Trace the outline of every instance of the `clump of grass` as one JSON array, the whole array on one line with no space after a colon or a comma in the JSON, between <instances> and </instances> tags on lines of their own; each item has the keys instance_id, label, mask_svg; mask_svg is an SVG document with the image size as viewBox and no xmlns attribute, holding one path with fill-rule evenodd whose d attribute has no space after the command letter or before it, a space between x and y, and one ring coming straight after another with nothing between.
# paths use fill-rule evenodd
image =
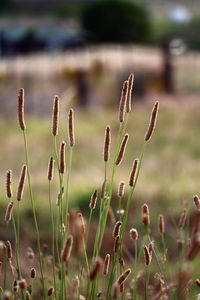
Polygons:
<instances>
[{"instance_id":1,"label":"clump of grass","mask_svg":"<svg viewBox=\"0 0 200 300\"><path fill-rule=\"evenodd\" d=\"M46 255L47 247L41 247L41 240L32 188L24 110L25 101L24 96L24 90L20 89L18 99L18 113L19 127L22 131L25 155L25 163L22 168L16 195L14 196L12 188L12 171L8 170L6 174L6 195L8 199L8 205L5 212L6 234L6 240L0 244L0 250L2 254L2 285L0 290L2 299L54 299L58 300L85 299L91 300L98 299L132 299L136 300L145 299L193 299L199 295L200 280L192 277L192 263L198 256L200 252L200 200L196 194L193 199L194 203L193 211L184 209L176 225L181 246L173 272L169 272L170 260L168 253L170 247L167 243L166 235L169 234L165 214L158 215L158 237L154 232L150 219L151 203L142 204L142 217L137 217L141 207L137 208L137 213L133 216L129 214L147 146L152 138L156 125L159 106L157 101L153 107L148 127L144 136L142 149L130 168L129 185L125 188L125 181L120 181L117 194L118 205L115 204L114 189L116 178L116 170L121 168L128 144L130 134L127 131L128 118L130 117L132 92L134 77L132 73L123 85L118 114L119 128L113 155L111 157L111 127L106 125L103 147L103 161L104 177L99 185L101 188L95 187L88 202L88 214L83 216L82 212L69 210L70 194L70 185L73 157L73 152L76 148L75 139L74 110L71 108L66 116L67 122L68 142L62 141L58 149L60 98L55 95L53 103L52 123L53 149L48 152L50 157L47 170L49 216L51 227L50 233L51 237L50 258ZM23 254L20 248L21 235L20 230L20 207L23 203L23 192L26 187L26 175L27 175L33 220L35 225L36 247L34 252L30 247L28 254L30 263L28 276L21 263ZM59 180L57 201L53 201L51 193L51 185L57 175ZM142 230L133 228L136 218L140 220ZM103 240L109 245L103 260ZM14 241L11 240L10 220L13 224ZM98 222L93 220L93 213L96 209L98 215ZM128 243L126 238L128 234L130 238ZM111 219L111 226L108 220L109 215ZM110 233L113 225L113 234Z\"/></svg>"}]
</instances>

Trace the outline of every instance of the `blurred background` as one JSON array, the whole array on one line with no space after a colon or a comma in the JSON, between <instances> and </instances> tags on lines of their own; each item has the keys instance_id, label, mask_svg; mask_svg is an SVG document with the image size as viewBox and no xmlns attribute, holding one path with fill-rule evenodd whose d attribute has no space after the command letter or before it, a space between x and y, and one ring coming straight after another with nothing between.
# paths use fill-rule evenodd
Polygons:
<instances>
[{"instance_id":1,"label":"blurred background","mask_svg":"<svg viewBox=\"0 0 200 300\"><path fill-rule=\"evenodd\" d=\"M89 198L95 188L100 188L103 178L102 151L105 125L111 124L113 135L118 131L117 112L122 84L132 71L135 75L134 87L132 97L133 107L128 128L131 137L127 150L127 154L117 173L115 184L116 188L120 180L128 181L132 160L139 156L152 105L155 100L159 100L161 105L156 132L147 150L136 194L136 203L151 202L154 208L155 215L163 210L167 213L178 212L184 203L191 203L193 194L198 193L200 176L200 144L199 140L200 120L200 6L199 0L137 0L0 0L0 7L0 183L1 207L6 203L4 188L5 173L8 168L13 168L14 185L16 188L24 157L22 137L17 124L17 96L19 88L25 87L26 108L25 106L32 175L38 206L47 207L47 189L46 172L49 156L53 153L51 131L51 113L54 94L61 96L61 122L60 139L67 140L67 111L72 106L75 110L76 147L73 160L72 183L70 193L71 203L87 211ZM28 192L25 192L24 207L28 209L29 205ZM55 198L57 194L56 179L54 192ZM44 217L41 209L41 218Z\"/></svg>"}]
</instances>

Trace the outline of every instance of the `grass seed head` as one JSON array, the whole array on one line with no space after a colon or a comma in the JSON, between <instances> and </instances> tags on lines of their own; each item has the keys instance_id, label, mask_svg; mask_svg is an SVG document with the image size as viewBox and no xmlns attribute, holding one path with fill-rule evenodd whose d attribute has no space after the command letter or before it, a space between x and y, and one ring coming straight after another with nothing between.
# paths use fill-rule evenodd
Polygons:
<instances>
[{"instance_id":1,"label":"grass seed head","mask_svg":"<svg viewBox=\"0 0 200 300\"><path fill-rule=\"evenodd\" d=\"M12 170L8 170L6 173L6 193L8 198L11 198L13 196L12 189Z\"/></svg>"},{"instance_id":2,"label":"grass seed head","mask_svg":"<svg viewBox=\"0 0 200 300\"><path fill-rule=\"evenodd\" d=\"M23 129L23 132L26 128L24 117L24 90L22 87L19 91L18 98L18 117L19 125L22 131Z\"/></svg>"},{"instance_id":3,"label":"grass seed head","mask_svg":"<svg viewBox=\"0 0 200 300\"><path fill-rule=\"evenodd\" d=\"M126 111L128 114L131 110L132 93L133 84L134 80L134 74L130 74L129 78L128 79L128 89L127 96L126 107Z\"/></svg>"},{"instance_id":4,"label":"grass seed head","mask_svg":"<svg viewBox=\"0 0 200 300\"><path fill-rule=\"evenodd\" d=\"M68 134L70 148L71 146L72 148L75 144L74 126L74 112L72 108L71 108L68 115Z\"/></svg>"},{"instance_id":5,"label":"grass seed head","mask_svg":"<svg viewBox=\"0 0 200 300\"><path fill-rule=\"evenodd\" d=\"M91 209L95 209L97 201L97 190L95 190L91 197L89 207Z\"/></svg>"},{"instance_id":6,"label":"grass seed head","mask_svg":"<svg viewBox=\"0 0 200 300\"><path fill-rule=\"evenodd\" d=\"M125 282L126 278L127 279L131 272L131 269L129 268L126 270L125 271L122 275L121 274L117 280L117 283L120 287L121 284Z\"/></svg>"},{"instance_id":7,"label":"grass seed head","mask_svg":"<svg viewBox=\"0 0 200 300\"><path fill-rule=\"evenodd\" d=\"M13 202L9 202L6 210L5 217L5 221L8 222L10 221L12 217L12 213L14 205L14 203Z\"/></svg>"},{"instance_id":8,"label":"grass seed head","mask_svg":"<svg viewBox=\"0 0 200 300\"><path fill-rule=\"evenodd\" d=\"M120 123L124 122L125 115L126 105L127 100L128 86L128 81L125 81L123 84L123 86L121 96L119 107L119 119Z\"/></svg>"},{"instance_id":9,"label":"grass seed head","mask_svg":"<svg viewBox=\"0 0 200 300\"><path fill-rule=\"evenodd\" d=\"M151 255L149 251L149 249L146 245L144 248L144 252L145 262L146 266L149 266L151 262Z\"/></svg>"},{"instance_id":10,"label":"grass seed head","mask_svg":"<svg viewBox=\"0 0 200 300\"><path fill-rule=\"evenodd\" d=\"M55 96L54 99L53 107L52 120L52 132L53 136L54 136L58 135L59 119L59 103L60 101L58 96Z\"/></svg>"},{"instance_id":11,"label":"grass seed head","mask_svg":"<svg viewBox=\"0 0 200 300\"><path fill-rule=\"evenodd\" d=\"M135 179L137 174L138 165L139 161L138 159L135 159L133 163L132 170L130 175L129 184L132 188L133 187L135 183Z\"/></svg>"},{"instance_id":12,"label":"grass seed head","mask_svg":"<svg viewBox=\"0 0 200 300\"><path fill-rule=\"evenodd\" d=\"M148 225L150 224L150 220L149 209L147 204L144 204L142 207L142 221L144 225Z\"/></svg>"},{"instance_id":13,"label":"grass seed head","mask_svg":"<svg viewBox=\"0 0 200 300\"><path fill-rule=\"evenodd\" d=\"M60 147L60 163L59 172L62 174L66 173L65 172L66 166L65 157L65 153L66 143L63 141L62 140Z\"/></svg>"},{"instance_id":14,"label":"grass seed head","mask_svg":"<svg viewBox=\"0 0 200 300\"><path fill-rule=\"evenodd\" d=\"M106 163L109 159L110 155L110 151L111 137L111 129L109 125L107 125L105 131L104 143L104 147L103 152L104 160Z\"/></svg>"},{"instance_id":15,"label":"grass seed head","mask_svg":"<svg viewBox=\"0 0 200 300\"><path fill-rule=\"evenodd\" d=\"M50 287L47 292L48 297L51 297L54 293L54 287Z\"/></svg>"},{"instance_id":16,"label":"grass seed head","mask_svg":"<svg viewBox=\"0 0 200 300\"><path fill-rule=\"evenodd\" d=\"M125 151L127 143L129 138L129 134L126 133L122 141L118 155L118 156L116 160L116 165L119 165L123 159L123 158Z\"/></svg>"},{"instance_id":17,"label":"grass seed head","mask_svg":"<svg viewBox=\"0 0 200 300\"><path fill-rule=\"evenodd\" d=\"M95 280L99 273L101 269L103 262L102 264L102 259L98 257L95 262L91 269L89 276L89 278L91 281Z\"/></svg>"},{"instance_id":18,"label":"grass seed head","mask_svg":"<svg viewBox=\"0 0 200 300\"><path fill-rule=\"evenodd\" d=\"M103 274L106 275L108 274L110 265L110 254L107 254L104 261L103 268Z\"/></svg>"},{"instance_id":19,"label":"grass seed head","mask_svg":"<svg viewBox=\"0 0 200 300\"><path fill-rule=\"evenodd\" d=\"M65 243L62 253L61 252L61 257L62 261L67 262L68 262L71 254L73 242L73 236L71 235L69 235Z\"/></svg>"},{"instance_id":20,"label":"grass seed head","mask_svg":"<svg viewBox=\"0 0 200 300\"><path fill-rule=\"evenodd\" d=\"M54 157L50 157L49 161L48 168L47 176L49 181L51 181L53 179L54 169L54 164L55 162L53 158Z\"/></svg>"},{"instance_id":21,"label":"grass seed head","mask_svg":"<svg viewBox=\"0 0 200 300\"><path fill-rule=\"evenodd\" d=\"M122 181L119 183L118 192L118 197L121 198L124 196L125 188L125 183L126 182Z\"/></svg>"},{"instance_id":22,"label":"grass seed head","mask_svg":"<svg viewBox=\"0 0 200 300\"><path fill-rule=\"evenodd\" d=\"M117 221L115 224L113 231L113 237L116 238L119 234L120 236L120 229L122 225L122 222L121 221Z\"/></svg>"},{"instance_id":23,"label":"grass seed head","mask_svg":"<svg viewBox=\"0 0 200 300\"><path fill-rule=\"evenodd\" d=\"M145 135L145 140L146 142L150 140L153 134L154 128L155 130L156 123L158 112L159 106L159 102L157 101L154 106L151 114L149 125L148 129Z\"/></svg>"},{"instance_id":24,"label":"grass seed head","mask_svg":"<svg viewBox=\"0 0 200 300\"><path fill-rule=\"evenodd\" d=\"M162 234L165 232L165 222L164 217L161 213L158 218L158 221L159 233Z\"/></svg>"},{"instance_id":25,"label":"grass seed head","mask_svg":"<svg viewBox=\"0 0 200 300\"><path fill-rule=\"evenodd\" d=\"M113 252L116 253L119 251L120 247L120 236L119 235L115 237L114 244Z\"/></svg>"},{"instance_id":26,"label":"grass seed head","mask_svg":"<svg viewBox=\"0 0 200 300\"><path fill-rule=\"evenodd\" d=\"M138 233L137 229L132 228L129 233L131 239L133 240L137 240L138 238Z\"/></svg>"},{"instance_id":27,"label":"grass seed head","mask_svg":"<svg viewBox=\"0 0 200 300\"><path fill-rule=\"evenodd\" d=\"M21 172L20 178L17 191L17 199L18 201L22 200L24 187L25 183L27 168L27 166L25 165L23 165Z\"/></svg>"},{"instance_id":28,"label":"grass seed head","mask_svg":"<svg viewBox=\"0 0 200 300\"><path fill-rule=\"evenodd\" d=\"M36 279L36 269L35 268L31 268L30 277L34 279L35 277Z\"/></svg>"},{"instance_id":29,"label":"grass seed head","mask_svg":"<svg viewBox=\"0 0 200 300\"><path fill-rule=\"evenodd\" d=\"M195 205L197 208L198 209L200 210L200 200L198 196L199 195L196 195L193 197Z\"/></svg>"},{"instance_id":30,"label":"grass seed head","mask_svg":"<svg viewBox=\"0 0 200 300\"><path fill-rule=\"evenodd\" d=\"M8 259L12 259L13 255L13 253L11 243L8 239L6 242L7 256Z\"/></svg>"}]
</instances>

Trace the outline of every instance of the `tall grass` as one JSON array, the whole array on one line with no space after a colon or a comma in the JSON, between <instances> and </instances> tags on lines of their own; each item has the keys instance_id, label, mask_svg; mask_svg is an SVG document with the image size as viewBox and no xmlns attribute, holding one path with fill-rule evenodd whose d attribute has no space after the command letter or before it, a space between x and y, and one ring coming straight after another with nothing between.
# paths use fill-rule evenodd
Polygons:
<instances>
[{"instance_id":1,"label":"tall grass","mask_svg":"<svg viewBox=\"0 0 200 300\"><path fill-rule=\"evenodd\" d=\"M175 250L176 242L171 246L166 238L167 228L164 214L158 215L158 234L151 227L150 217L152 208L150 203L142 205L141 223L143 230L132 228L135 222L130 213L136 187L147 147L153 135L157 119L159 105L157 101L152 110L148 127L143 140L143 146L137 158L132 158L133 162L127 187L125 181L120 181L117 194L118 204L115 203L115 191L116 171L121 168L131 134L127 133L127 124L131 117L131 102L133 82L133 74L124 82L118 112L119 127L115 145L111 145L111 127L107 125L105 131L102 165L104 176L100 184L101 188L96 188L88 202L88 211L85 217L79 210L70 212L70 188L73 153L76 149L75 144L74 110L70 108L67 119L68 141L62 141L58 149L57 140L59 133L59 121L60 99L56 95L53 102L52 129L53 142L47 171L48 198L49 209L48 213L51 226L50 259L47 259L45 247L41 247L41 233L38 222L35 200L36 191L33 192L24 110L25 101L23 88L20 90L18 100L18 112L19 126L22 132L26 164L22 168L16 198L12 191L12 171L8 171L6 177L6 194L9 201L5 214L5 221L7 225L7 239L0 244L2 251L2 285L0 290L2 299L54 299L58 300L75 299L122 299L199 299L200 289L199 279L193 277L192 271L200 251L200 198L195 194L193 208L187 211L184 209L178 222L174 220L179 232L179 250ZM27 175L33 221L35 228L35 264L32 263L28 277L26 268L22 268L23 254L20 244L21 237L20 230L20 207L23 203L22 199ZM59 180L57 201L53 201L51 193L51 185L57 175ZM172 266L170 255L171 247L177 261ZM11 233L10 220L13 224L14 241L10 241ZM17 259L12 256L14 246ZM98 221L92 217L98 213ZM112 222L108 221L112 212ZM106 249L106 241L110 246ZM110 155L111 147L114 154ZM112 226L113 234L109 233Z\"/></svg>"}]
</instances>

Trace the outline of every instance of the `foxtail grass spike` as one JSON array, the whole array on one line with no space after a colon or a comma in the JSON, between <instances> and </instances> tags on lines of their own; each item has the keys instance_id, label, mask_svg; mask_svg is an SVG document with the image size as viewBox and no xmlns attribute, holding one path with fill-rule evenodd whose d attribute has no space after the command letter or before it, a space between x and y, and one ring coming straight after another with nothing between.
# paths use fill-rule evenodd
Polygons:
<instances>
[{"instance_id":1,"label":"foxtail grass spike","mask_svg":"<svg viewBox=\"0 0 200 300\"><path fill-rule=\"evenodd\" d=\"M131 272L131 269L129 268L126 270L125 271L122 275L121 274L117 280L117 282L119 286L123 283L124 283L126 279L127 279Z\"/></svg>"},{"instance_id":2,"label":"foxtail grass spike","mask_svg":"<svg viewBox=\"0 0 200 300\"><path fill-rule=\"evenodd\" d=\"M159 233L161 234L165 232L165 225L164 216L161 214L160 213L158 221L159 225L158 223L159 227L158 225L159 229Z\"/></svg>"},{"instance_id":3,"label":"foxtail grass spike","mask_svg":"<svg viewBox=\"0 0 200 300\"><path fill-rule=\"evenodd\" d=\"M122 225L122 222L121 221L117 221L114 227L113 232L113 237L116 238L119 234L120 236L120 229Z\"/></svg>"},{"instance_id":4,"label":"foxtail grass spike","mask_svg":"<svg viewBox=\"0 0 200 300\"><path fill-rule=\"evenodd\" d=\"M81 212L79 212L77 213L78 223L80 227L80 232L84 235L86 231L85 224L83 216Z\"/></svg>"},{"instance_id":5,"label":"foxtail grass spike","mask_svg":"<svg viewBox=\"0 0 200 300\"><path fill-rule=\"evenodd\" d=\"M120 236L119 235L115 237L114 243L113 252L116 253L119 251L120 247Z\"/></svg>"},{"instance_id":6,"label":"foxtail grass spike","mask_svg":"<svg viewBox=\"0 0 200 300\"><path fill-rule=\"evenodd\" d=\"M61 174L64 174L65 172L66 167L65 156L65 152L66 144L63 140L60 146L60 166L59 170Z\"/></svg>"},{"instance_id":7,"label":"foxtail grass spike","mask_svg":"<svg viewBox=\"0 0 200 300\"><path fill-rule=\"evenodd\" d=\"M21 172L20 178L18 186L17 195L17 199L18 201L22 200L24 187L25 183L26 174L27 170L27 166L25 165L23 165Z\"/></svg>"},{"instance_id":8,"label":"foxtail grass spike","mask_svg":"<svg viewBox=\"0 0 200 300\"><path fill-rule=\"evenodd\" d=\"M36 269L35 268L31 268L30 278L31 277L33 279L37 278L36 277Z\"/></svg>"},{"instance_id":9,"label":"foxtail grass spike","mask_svg":"<svg viewBox=\"0 0 200 300\"><path fill-rule=\"evenodd\" d=\"M106 163L109 159L110 155L110 151L111 137L111 129L109 125L107 126L106 127L105 131L104 146L104 150L103 152L104 156L104 160Z\"/></svg>"},{"instance_id":10,"label":"foxtail grass spike","mask_svg":"<svg viewBox=\"0 0 200 300\"><path fill-rule=\"evenodd\" d=\"M22 87L19 91L18 98L18 115L19 125L22 131L23 129L23 132L26 128L24 117L24 90Z\"/></svg>"},{"instance_id":11,"label":"foxtail grass spike","mask_svg":"<svg viewBox=\"0 0 200 300\"><path fill-rule=\"evenodd\" d=\"M125 115L126 105L127 99L128 85L128 81L125 81L123 84L123 86L121 96L119 107L119 119L120 123L124 122Z\"/></svg>"},{"instance_id":12,"label":"foxtail grass spike","mask_svg":"<svg viewBox=\"0 0 200 300\"><path fill-rule=\"evenodd\" d=\"M151 262L151 256L149 250L147 246L144 247L144 252L145 262L146 266L149 266Z\"/></svg>"},{"instance_id":13,"label":"foxtail grass spike","mask_svg":"<svg viewBox=\"0 0 200 300\"><path fill-rule=\"evenodd\" d=\"M104 261L103 268L103 274L106 276L108 274L110 265L110 254L107 254Z\"/></svg>"},{"instance_id":14,"label":"foxtail grass spike","mask_svg":"<svg viewBox=\"0 0 200 300\"><path fill-rule=\"evenodd\" d=\"M132 228L129 233L131 239L133 240L137 240L138 238L138 231L136 229Z\"/></svg>"},{"instance_id":15,"label":"foxtail grass spike","mask_svg":"<svg viewBox=\"0 0 200 300\"><path fill-rule=\"evenodd\" d=\"M12 189L12 170L8 170L6 173L6 193L8 198L11 198L13 196Z\"/></svg>"},{"instance_id":16,"label":"foxtail grass spike","mask_svg":"<svg viewBox=\"0 0 200 300\"><path fill-rule=\"evenodd\" d=\"M125 188L125 183L126 182L122 181L119 183L118 192L118 197L121 198L124 196Z\"/></svg>"},{"instance_id":17,"label":"foxtail grass spike","mask_svg":"<svg viewBox=\"0 0 200 300\"><path fill-rule=\"evenodd\" d=\"M145 140L146 142L149 141L152 136L154 130L156 125L157 116L159 107L159 102L157 101L154 106L152 110L152 111L151 115L148 129L145 135Z\"/></svg>"},{"instance_id":18,"label":"foxtail grass spike","mask_svg":"<svg viewBox=\"0 0 200 300\"><path fill-rule=\"evenodd\" d=\"M197 209L199 209L200 211L200 200L198 196L199 195L195 195L193 198L195 206L196 204Z\"/></svg>"},{"instance_id":19,"label":"foxtail grass spike","mask_svg":"<svg viewBox=\"0 0 200 300\"><path fill-rule=\"evenodd\" d=\"M72 109L70 109L68 116L68 134L69 140L69 144L72 148L75 144L75 140L74 129L74 110Z\"/></svg>"},{"instance_id":20,"label":"foxtail grass spike","mask_svg":"<svg viewBox=\"0 0 200 300\"><path fill-rule=\"evenodd\" d=\"M54 288L52 287L50 287L47 292L48 297L51 297L54 293Z\"/></svg>"},{"instance_id":21,"label":"foxtail grass spike","mask_svg":"<svg viewBox=\"0 0 200 300\"><path fill-rule=\"evenodd\" d=\"M65 243L61 256L62 261L67 262L68 262L71 254L73 242L73 236L71 235L69 235Z\"/></svg>"},{"instance_id":22,"label":"foxtail grass spike","mask_svg":"<svg viewBox=\"0 0 200 300\"><path fill-rule=\"evenodd\" d=\"M50 157L48 167L48 172L47 173L48 179L50 182L53 178L54 170L54 165L55 161L54 161L53 157Z\"/></svg>"},{"instance_id":23,"label":"foxtail grass spike","mask_svg":"<svg viewBox=\"0 0 200 300\"><path fill-rule=\"evenodd\" d=\"M91 269L89 276L89 278L91 281L95 280L100 272L102 265L102 259L98 257L95 262Z\"/></svg>"},{"instance_id":24,"label":"foxtail grass spike","mask_svg":"<svg viewBox=\"0 0 200 300\"><path fill-rule=\"evenodd\" d=\"M121 144L120 149L118 156L116 160L116 165L119 165L123 159L123 158L125 151L126 146L129 138L129 134L125 134L125 135Z\"/></svg>"},{"instance_id":25,"label":"foxtail grass spike","mask_svg":"<svg viewBox=\"0 0 200 300\"><path fill-rule=\"evenodd\" d=\"M10 221L12 217L12 213L14 205L14 203L13 202L9 202L6 210L5 217L5 221L8 222Z\"/></svg>"},{"instance_id":26,"label":"foxtail grass spike","mask_svg":"<svg viewBox=\"0 0 200 300\"><path fill-rule=\"evenodd\" d=\"M97 190L95 190L91 197L89 207L91 209L95 209L97 201Z\"/></svg>"},{"instance_id":27,"label":"foxtail grass spike","mask_svg":"<svg viewBox=\"0 0 200 300\"><path fill-rule=\"evenodd\" d=\"M135 183L135 179L137 174L137 172L139 161L138 159L135 159L133 163L132 170L130 175L129 184L132 188L133 187Z\"/></svg>"},{"instance_id":28,"label":"foxtail grass spike","mask_svg":"<svg viewBox=\"0 0 200 300\"><path fill-rule=\"evenodd\" d=\"M134 74L130 74L129 78L128 79L128 91L127 96L126 107L126 111L128 114L131 110L132 93L133 84L134 80Z\"/></svg>"},{"instance_id":29,"label":"foxtail grass spike","mask_svg":"<svg viewBox=\"0 0 200 300\"><path fill-rule=\"evenodd\" d=\"M150 223L150 221L149 208L147 204L144 204L142 207L142 221L144 225L149 225Z\"/></svg>"},{"instance_id":30,"label":"foxtail grass spike","mask_svg":"<svg viewBox=\"0 0 200 300\"><path fill-rule=\"evenodd\" d=\"M8 239L6 242L7 256L8 259L12 259L13 255L13 253L11 243Z\"/></svg>"},{"instance_id":31,"label":"foxtail grass spike","mask_svg":"<svg viewBox=\"0 0 200 300\"><path fill-rule=\"evenodd\" d=\"M58 135L59 119L59 103L60 101L58 96L55 96L54 99L53 107L52 120L52 132L53 136L54 136Z\"/></svg>"}]
</instances>

